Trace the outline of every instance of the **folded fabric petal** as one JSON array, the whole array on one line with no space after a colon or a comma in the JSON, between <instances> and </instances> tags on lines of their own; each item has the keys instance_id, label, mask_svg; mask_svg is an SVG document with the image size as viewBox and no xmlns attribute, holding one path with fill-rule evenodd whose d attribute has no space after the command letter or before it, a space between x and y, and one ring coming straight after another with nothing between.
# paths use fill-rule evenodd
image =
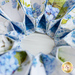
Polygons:
<instances>
[{"instance_id":1,"label":"folded fabric petal","mask_svg":"<svg viewBox=\"0 0 75 75\"><path fill-rule=\"evenodd\" d=\"M41 56L40 58L41 53L37 55L33 60L32 67L31 65L30 75L46 75L46 74L43 63L42 64Z\"/></svg>"},{"instance_id":2,"label":"folded fabric petal","mask_svg":"<svg viewBox=\"0 0 75 75\"><path fill-rule=\"evenodd\" d=\"M47 75L48 75L52 74L55 69L56 64L54 63L57 63L54 57L42 54L41 57L42 60L45 68L46 74Z\"/></svg>"},{"instance_id":3,"label":"folded fabric petal","mask_svg":"<svg viewBox=\"0 0 75 75\"><path fill-rule=\"evenodd\" d=\"M66 41L70 46L75 47L75 35L74 37L75 33L75 30L72 31L67 35L63 38L65 42Z\"/></svg>"},{"instance_id":4,"label":"folded fabric petal","mask_svg":"<svg viewBox=\"0 0 75 75\"><path fill-rule=\"evenodd\" d=\"M37 75L75 75L75 62L74 58L75 54L75 48L74 50L75 44L75 7L75 0L0 0L0 75ZM36 56L31 55L28 51L23 50L21 47L21 40L26 36L34 32L38 32L46 34L51 37L55 41L55 45L54 49L49 53L51 54L46 54L40 53ZM61 69L62 63L67 62L65 61L70 61L73 65L74 68L72 72L69 74L64 73Z\"/></svg>"},{"instance_id":5,"label":"folded fabric petal","mask_svg":"<svg viewBox=\"0 0 75 75\"><path fill-rule=\"evenodd\" d=\"M59 19L63 17L66 13L72 6L73 4L74 6L75 2L74 0L67 0L69 1L65 0L64 1L62 0L61 1L55 0L50 0L52 1L48 1L47 4L45 11L46 18L50 21L54 20L55 19Z\"/></svg>"},{"instance_id":6,"label":"folded fabric petal","mask_svg":"<svg viewBox=\"0 0 75 75\"><path fill-rule=\"evenodd\" d=\"M25 36L19 33L18 33L14 30L10 32L9 32L6 34L4 35L10 38L15 41L18 41L24 38Z\"/></svg>"},{"instance_id":7,"label":"folded fabric petal","mask_svg":"<svg viewBox=\"0 0 75 75\"><path fill-rule=\"evenodd\" d=\"M75 4L68 12L62 19L60 24L61 26L62 27L67 29L72 30L75 28L75 12L74 14L75 10Z\"/></svg>"},{"instance_id":8,"label":"folded fabric petal","mask_svg":"<svg viewBox=\"0 0 75 75\"><path fill-rule=\"evenodd\" d=\"M63 26L68 26L68 25L61 25L60 21L62 22L63 21L65 22L63 19L61 20L62 17L66 14L66 11L68 13L71 9L70 8L72 8L72 5L74 5L75 4L75 1L72 0L68 0L68 1L67 0L64 0L64 1L58 1L58 0L55 0L53 1L53 0L47 2L47 6L46 6L46 9L45 9L46 11L45 11L46 18L49 22L47 26L48 26L48 29L47 29L47 34L53 38L54 38L54 35L56 37L57 34L59 35L57 32L60 32L62 36L66 34L66 32L64 31L65 34L62 34L62 32L60 31L61 29L63 30L62 28L63 28ZM53 17L53 13L52 10L55 10L56 11L55 8L57 8L61 10L58 13L55 17ZM55 38L55 39L57 39L55 40L56 43L60 45L61 42L63 43L61 45L65 44L65 42L62 41L58 42L59 40L58 38ZM63 29L66 30L68 33L70 30L67 29ZM58 28L60 24L60 28ZM70 24L71 22L69 21L70 23L67 23ZM73 28L73 26L71 28ZM58 36L61 37L61 36ZM56 40L58 40L56 41ZM70 10L69 9L70 9ZM70 16L69 16L70 17ZM59 21L60 20L60 21ZM65 24L66 24L66 23ZM65 27L64 28L65 28ZM57 29L58 29L58 30ZM60 29L60 30L59 29ZM57 31L56 31L57 30ZM56 33L55 32L56 32ZM58 43L57 42L58 42Z\"/></svg>"},{"instance_id":9,"label":"folded fabric petal","mask_svg":"<svg viewBox=\"0 0 75 75\"><path fill-rule=\"evenodd\" d=\"M18 32L18 33L25 34L25 28L22 22L15 22L11 21L11 23L14 28L14 30Z\"/></svg>"},{"instance_id":10,"label":"folded fabric petal","mask_svg":"<svg viewBox=\"0 0 75 75\"><path fill-rule=\"evenodd\" d=\"M61 46L57 48L58 52L57 50L57 55L56 56L58 59L59 60L62 62L70 61L73 65L74 66L75 61L73 60L75 59L73 59L75 55L74 50L75 52L75 49L69 46Z\"/></svg>"},{"instance_id":11,"label":"folded fabric petal","mask_svg":"<svg viewBox=\"0 0 75 75\"><path fill-rule=\"evenodd\" d=\"M44 1L46 0L42 0L40 3L40 0L36 1L36 0L35 1L31 0L19 0L19 2L23 8L23 9L25 12L28 18L29 19L25 18L28 19L26 21L29 20L30 16L32 18L33 17L35 22L33 26L33 24L29 21L27 22L30 22L31 24L30 28L31 26L32 28L33 29L29 28L28 29L28 25L29 23L28 24L25 22L27 24L26 27L26 32L28 36L31 31L31 33L34 32L34 28L33 27L35 26L35 31L43 33L46 33L46 23L45 16L43 15L45 7L46 2ZM33 22L32 19L31 21Z\"/></svg>"},{"instance_id":12,"label":"folded fabric petal","mask_svg":"<svg viewBox=\"0 0 75 75\"><path fill-rule=\"evenodd\" d=\"M42 15L36 19L36 29L34 29L38 32L42 33L46 33L46 29L47 25L45 15Z\"/></svg>"},{"instance_id":13,"label":"folded fabric petal","mask_svg":"<svg viewBox=\"0 0 75 75\"><path fill-rule=\"evenodd\" d=\"M71 0L66 1L68 0L61 1L63 0L60 1L56 0L50 0L52 1L48 1L47 4L45 11L45 15L47 20L49 21L48 26L49 26L47 30L47 34L53 38L54 38L55 33L57 29L60 24L60 22L58 22L66 13L67 12L68 12L70 8L71 8L73 7L71 6L75 4L75 1ZM71 22L69 24L72 22L68 21ZM65 24L65 26L66 26L66 25ZM62 26L61 25L61 27L62 27Z\"/></svg>"},{"instance_id":14,"label":"folded fabric petal","mask_svg":"<svg viewBox=\"0 0 75 75\"><path fill-rule=\"evenodd\" d=\"M6 12L5 18L6 16L9 17L9 20L18 22L22 22L24 18L24 14L20 5L18 1L19 0L0 0L0 6L2 10L2 12L3 10L5 14ZM10 6L10 7L9 8L9 6ZM7 12L7 10L8 10L8 11ZM11 12L8 12L9 11Z\"/></svg>"},{"instance_id":15,"label":"folded fabric petal","mask_svg":"<svg viewBox=\"0 0 75 75\"><path fill-rule=\"evenodd\" d=\"M27 15L31 16L32 17L36 18L42 14L43 14L45 6L45 0L40 0L42 1L38 0L39 1L33 0L35 1L31 0L19 0L20 3L23 8L23 9Z\"/></svg>"},{"instance_id":16,"label":"folded fabric petal","mask_svg":"<svg viewBox=\"0 0 75 75\"><path fill-rule=\"evenodd\" d=\"M24 34L25 33L24 30L25 30L22 22L17 22L11 21L11 20L6 17L8 16L2 16L4 15L0 14L0 22L1 20L0 24L2 31L1 29L2 33L7 33L7 32L15 30L20 33ZM4 24L4 22L5 22L5 23ZM3 29L4 29L4 30L3 31Z\"/></svg>"},{"instance_id":17,"label":"folded fabric petal","mask_svg":"<svg viewBox=\"0 0 75 75\"><path fill-rule=\"evenodd\" d=\"M28 17L28 16L26 17L26 15L24 13L21 6L19 3L18 0L16 1L16 0L8 0L8 1L5 1L5 4L2 5L2 4L0 5L1 6L1 11L2 11L0 15L3 17L7 19L10 21L15 30L20 33L25 34L25 35L29 35L31 32L34 32L34 25L32 24L32 22L31 22L32 20L30 19L30 17ZM4 2L4 1L1 0L0 2L2 3L2 2ZM11 12L8 12L6 10L11 11ZM2 13L3 11L4 13ZM4 13L6 13L5 15ZM10 17L9 19L8 17ZM31 22L31 24L29 22ZM28 27L29 24L29 27ZM10 7L9 6L10 5ZM13 13L11 14L11 13ZM31 27L29 28L29 27ZM24 17L25 16L25 17Z\"/></svg>"},{"instance_id":18,"label":"folded fabric petal","mask_svg":"<svg viewBox=\"0 0 75 75\"><path fill-rule=\"evenodd\" d=\"M66 29L59 26L56 32L54 37L55 43L58 47L59 46L62 45L60 46L64 45L68 45L68 43L63 40L64 37L69 33L70 33L71 30Z\"/></svg>"},{"instance_id":19,"label":"folded fabric petal","mask_svg":"<svg viewBox=\"0 0 75 75\"><path fill-rule=\"evenodd\" d=\"M29 34L34 32L35 31L34 28L34 24L33 23L27 15L25 15L25 19L24 23L26 30L25 28L26 34L26 35L30 35Z\"/></svg>"},{"instance_id":20,"label":"folded fabric petal","mask_svg":"<svg viewBox=\"0 0 75 75\"><path fill-rule=\"evenodd\" d=\"M61 64L56 58L51 55L47 55L43 54L41 56L42 62L43 62L46 74L47 75L61 75L59 74L64 75L69 75L67 74L66 74L62 71L60 65L61 67Z\"/></svg>"},{"instance_id":21,"label":"folded fabric petal","mask_svg":"<svg viewBox=\"0 0 75 75\"><path fill-rule=\"evenodd\" d=\"M9 23L11 22L1 16L0 17L0 34L5 34L9 32L14 30L14 29L11 23Z\"/></svg>"},{"instance_id":22,"label":"folded fabric petal","mask_svg":"<svg viewBox=\"0 0 75 75\"><path fill-rule=\"evenodd\" d=\"M66 1L62 7L61 7L60 11L57 16L56 19L61 18L66 14L66 12L70 10L71 8L75 3L75 1L73 0L66 0Z\"/></svg>"},{"instance_id":23,"label":"folded fabric petal","mask_svg":"<svg viewBox=\"0 0 75 75\"><path fill-rule=\"evenodd\" d=\"M25 15L18 1L19 0L15 1L17 0L3 0L5 1L1 0L0 3L0 5L1 9L0 7L1 12L0 15L11 22L12 25L17 32L24 34L25 32L25 28L23 24L24 19L24 15ZM3 5L3 3L4 3L4 4ZM10 7L9 8L9 6L10 6ZM8 11L7 12L7 10L8 10ZM11 12L8 12L9 11Z\"/></svg>"},{"instance_id":24,"label":"folded fabric petal","mask_svg":"<svg viewBox=\"0 0 75 75\"><path fill-rule=\"evenodd\" d=\"M6 53L8 51L12 49L13 49L15 42L11 39L7 37L4 35L0 35L0 54Z\"/></svg>"},{"instance_id":25,"label":"folded fabric petal","mask_svg":"<svg viewBox=\"0 0 75 75\"><path fill-rule=\"evenodd\" d=\"M27 51L26 51L22 50L27 53L26 59L20 66L13 74L14 75L28 75L30 68L32 64L33 56ZM25 58L25 55L24 56Z\"/></svg>"},{"instance_id":26,"label":"folded fabric petal","mask_svg":"<svg viewBox=\"0 0 75 75\"><path fill-rule=\"evenodd\" d=\"M27 67L24 69L24 72L26 68L28 70L31 62L30 61L31 58L28 57L26 52L25 51L17 51L17 52L16 51L11 51L3 55L0 56L0 74L2 74L2 75L11 75L13 73L15 74L16 73L17 74L17 72L14 71L18 69L18 71L20 71L20 69L18 69L19 67L22 69L23 66L25 65ZM28 63L29 61L30 63ZM19 72L20 74L22 74ZM22 66L22 67L19 66ZM23 63L23 64L22 64ZM22 65L21 64L22 64ZM15 73L14 72L15 72ZM28 73L28 72L27 72Z\"/></svg>"},{"instance_id":27,"label":"folded fabric petal","mask_svg":"<svg viewBox=\"0 0 75 75\"><path fill-rule=\"evenodd\" d=\"M47 3L47 5L45 11L46 19L47 17L48 21L51 21L55 19L63 6L65 4L66 0L60 0L62 1L54 0L49 1L51 0L49 0Z\"/></svg>"},{"instance_id":28,"label":"folded fabric petal","mask_svg":"<svg viewBox=\"0 0 75 75\"><path fill-rule=\"evenodd\" d=\"M56 30L57 30L60 24L61 19L56 19L58 20L52 20L52 21L48 23L47 31L46 32L50 37L54 38Z\"/></svg>"},{"instance_id":29,"label":"folded fabric petal","mask_svg":"<svg viewBox=\"0 0 75 75\"><path fill-rule=\"evenodd\" d=\"M10 20L10 19L4 11L0 8L0 15L5 18L5 19Z\"/></svg>"},{"instance_id":30,"label":"folded fabric petal","mask_svg":"<svg viewBox=\"0 0 75 75\"><path fill-rule=\"evenodd\" d=\"M60 25L58 29L55 34L55 41L57 45L69 45L74 46L73 40L74 41L71 37L71 33L74 29L74 12L75 6L73 6L62 19L60 23ZM69 40L70 39L72 40Z\"/></svg>"},{"instance_id":31,"label":"folded fabric petal","mask_svg":"<svg viewBox=\"0 0 75 75\"><path fill-rule=\"evenodd\" d=\"M69 46L60 46L62 47L58 47L56 56L58 60L62 63L68 61L72 63L73 65L73 69L75 69L75 63L74 65L75 61L74 59L75 55L75 49ZM73 73L74 75L74 72Z\"/></svg>"}]
</instances>

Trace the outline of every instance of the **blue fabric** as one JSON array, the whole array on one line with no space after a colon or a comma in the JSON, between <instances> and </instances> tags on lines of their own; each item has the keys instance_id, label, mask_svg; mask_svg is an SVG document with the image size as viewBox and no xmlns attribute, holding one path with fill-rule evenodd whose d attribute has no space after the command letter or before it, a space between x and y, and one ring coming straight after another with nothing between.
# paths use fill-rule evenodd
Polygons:
<instances>
[{"instance_id":1,"label":"blue fabric","mask_svg":"<svg viewBox=\"0 0 75 75\"><path fill-rule=\"evenodd\" d=\"M51 32L55 33L58 28L59 25L61 20L60 20L50 29L51 31Z\"/></svg>"},{"instance_id":2,"label":"blue fabric","mask_svg":"<svg viewBox=\"0 0 75 75\"><path fill-rule=\"evenodd\" d=\"M15 24L12 22L11 22L15 30L19 33L25 34L24 33L22 30L23 29L19 29L21 28L19 27Z\"/></svg>"},{"instance_id":3,"label":"blue fabric","mask_svg":"<svg viewBox=\"0 0 75 75\"><path fill-rule=\"evenodd\" d=\"M68 33L69 35L69 32L67 32L63 34L60 38L60 39L64 38Z\"/></svg>"},{"instance_id":4,"label":"blue fabric","mask_svg":"<svg viewBox=\"0 0 75 75\"><path fill-rule=\"evenodd\" d=\"M11 51L1 56L0 57L0 75L10 75L19 67L19 63L17 58L15 58L16 52L17 51ZM12 59L12 63L11 65L11 61Z\"/></svg>"},{"instance_id":5,"label":"blue fabric","mask_svg":"<svg viewBox=\"0 0 75 75\"><path fill-rule=\"evenodd\" d=\"M8 20L9 20L9 19L0 13L1 16Z\"/></svg>"},{"instance_id":6,"label":"blue fabric","mask_svg":"<svg viewBox=\"0 0 75 75\"><path fill-rule=\"evenodd\" d=\"M6 34L4 35L14 40L20 40L16 37L14 37L10 35Z\"/></svg>"},{"instance_id":7,"label":"blue fabric","mask_svg":"<svg viewBox=\"0 0 75 75\"><path fill-rule=\"evenodd\" d=\"M64 32L63 27L62 29L61 27L61 31L57 30L56 34L64 33L61 35L56 38L58 38L62 39L63 38L69 33L70 33L70 30L68 31L65 31L65 33L62 32ZM68 29L66 29L64 28L66 30Z\"/></svg>"},{"instance_id":8,"label":"blue fabric","mask_svg":"<svg viewBox=\"0 0 75 75\"><path fill-rule=\"evenodd\" d=\"M54 57L50 55L48 55L42 54L41 57L41 59L44 65L46 73L48 75L52 74L55 69L56 65L57 65L57 61L56 61L55 57ZM56 63L56 64L55 65L55 63Z\"/></svg>"},{"instance_id":9,"label":"blue fabric","mask_svg":"<svg viewBox=\"0 0 75 75\"><path fill-rule=\"evenodd\" d=\"M25 15L25 20L26 30L28 30L34 28L34 26L30 19L26 16L28 15Z\"/></svg>"},{"instance_id":10,"label":"blue fabric","mask_svg":"<svg viewBox=\"0 0 75 75\"><path fill-rule=\"evenodd\" d=\"M46 30L46 21L45 16L44 14L39 22L38 27Z\"/></svg>"}]
</instances>

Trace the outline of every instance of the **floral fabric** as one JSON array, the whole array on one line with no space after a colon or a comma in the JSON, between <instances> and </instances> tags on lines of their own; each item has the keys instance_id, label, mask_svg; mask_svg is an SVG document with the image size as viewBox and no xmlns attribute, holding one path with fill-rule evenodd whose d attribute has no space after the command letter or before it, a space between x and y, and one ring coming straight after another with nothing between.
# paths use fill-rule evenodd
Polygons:
<instances>
[{"instance_id":1,"label":"floral fabric","mask_svg":"<svg viewBox=\"0 0 75 75\"><path fill-rule=\"evenodd\" d=\"M4 55L0 57L0 68L1 66L0 71L0 75L11 75L15 69L16 70L19 66L18 60L13 56L17 53L13 51L14 52L10 51L12 52L9 52ZM11 67L11 68L10 69L10 67Z\"/></svg>"},{"instance_id":2,"label":"floral fabric","mask_svg":"<svg viewBox=\"0 0 75 75\"><path fill-rule=\"evenodd\" d=\"M45 0L40 0L42 1L38 0L39 1L33 0L35 1L31 0L19 0L19 1L22 5L26 14L31 16L32 17L36 18L41 15L44 11L44 6L45 8L44 3L45 5Z\"/></svg>"},{"instance_id":3,"label":"floral fabric","mask_svg":"<svg viewBox=\"0 0 75 75\"><path fill-rule=\"evenodd\" d=\"M6 36L7 37L14 41L14 44L12 49L9 49L11 50L3 53L5 54L1 53L0 54L0 75L24 75L22 74L29 75L75 75L75 67L74 62L75 64L74 58L75 54L74 49L75 51L75 29L74 31L75 27L75 0L40 0L0 0L0 35ZM33 56L32 54L25 50L26 54L27 54L27 58L23 63L19 64L18 58L17 58L13 55L16 55L18 51L19 52L23 51L23 49L21 47L21 40L26 36L32 33L37 32L35 31L49 35L55 42L55 46L52 51L48 54L39 53L37 56ZM71 61L74 66L74 70L69 74L65 74L63 71L62 73L61 67L62 63L66 61ZM61 59L59 57L60 55ZM73 60L71 59L72 57L73 59ZM1 42L0 44L1 46ZM64 53L64 57L63 55ZM21 59L21 56L20 57Z\"/></svg>"}]
</instances>

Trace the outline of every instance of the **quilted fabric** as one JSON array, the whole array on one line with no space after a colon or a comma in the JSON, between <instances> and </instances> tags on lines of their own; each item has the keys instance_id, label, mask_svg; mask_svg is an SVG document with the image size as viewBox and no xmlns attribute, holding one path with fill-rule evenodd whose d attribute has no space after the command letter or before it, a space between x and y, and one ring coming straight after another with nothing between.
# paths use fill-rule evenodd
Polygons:
<instances>
[{"instance_id":1,"label":"quilted fabric","mask_svg":"<svg viewBox=\"0 0 75 75\"><path fill-rule=\"evenodd\" d=\"M75 29L75 0L0 0L0 50L1 49L6 47L5 44L5 43L9 43L5 40L7 38L11 39L9 40L14 42L11 49L7 50L0 51L0 75L36 75L75 75L75 59L74 61L75 53ZM48 54L39 53L39 54L35 56L30 53L27 51L22 49L21 46L21 40L27 36L38 31L40 33L46 34L52 38L55 42L55 46L53 50ZM73 71L70 73L69 74L65 73L61 70L61 66L63 62L65 62L68 61L72 62L72 63L74 67ZM26 53L24 57L21 53L23 50L23 53ZM22 58L25 58L23 61ZM2 38L1 36L3 36L3 38ZM5 39L2 39L4 38L5 36ZM25 57L26 55L26 59Z\"/></svg>"}]
</instances>

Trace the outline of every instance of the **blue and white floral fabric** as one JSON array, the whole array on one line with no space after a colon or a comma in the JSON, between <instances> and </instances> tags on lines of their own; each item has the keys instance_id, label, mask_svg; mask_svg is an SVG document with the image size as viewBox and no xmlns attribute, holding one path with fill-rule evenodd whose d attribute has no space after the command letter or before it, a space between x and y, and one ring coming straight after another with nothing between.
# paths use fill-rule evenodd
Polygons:
<instances>
[{"instance_id":1,"label":"blue and white floral fabric","mask_svg":"<svg viewBox=\"0 0 75 75\"><path fill-rule=\"evenodd\" d=\"M57 1L57 0L50 0L50 1L48 1L47 6L45 10L47 10L47 12L45 11L46 13L45 13L46 14L46 19L49 20L49 22L47 26L48 26L47 33L49 36L51 36L52 38L54 38L55 33L58 28L60 24L61 19L66 13L68 13L71 9L75 3L75 1L74 0L65 0L63 1L61 0L61 1ZM59 8L59 11L58 14L56 16L53 16L55 12L54 13L49 10L54 10L52 9L53 7ZM61 29L60 27L59 29ZM50 17L50 16L52 16ZM60 7L59 6L60 6ZM63 30L63 29L62 30ZM59 30L60 31L60 30ZM68 30L67 31L68 31Z\"/></svg>"},{"instance_id":2,"label":"blue and white floral fabric","mask_svg":"<svg viewBox=\"0 0 75 75\"><path fill-rule=\"evenodd\" d=\"M58 43L60 43L64 42L62 43L64 44L68 43L66 44L70 45L74 47L74 28L75 30L74 23L74 16L75 6L72 6L72 7L61 20L60 25L58 29L55 34L55 39L57 44L57 40L58 38ZM70 39L70 40L69 41L69 39ZM61 42L61 41L62 41L63 42Z\"/></svg>"},{"instance_id":3,"label":"blue and white floral fabric","mask_svg":"<svg viewBox=\"0 0 75 75\"><path fill-rule=\"evenodd\" d=\"M41 56L41 53L37 55L33 60L31 68L30 75L46 75L45 69L40 56Z\"/></svg>"},{"instance_id":4,"label":"blue and white floral fabric","mask_svg":"<svg viewBox=\"0 0 75 75\"><path fill-rule=\"evenodd\" d=\"M15 70L20 66L18 62L18 60L13 56L17 53L14 51L10 51L12 52L9 52L1 56L0 57L0 75L11 75L13 72Z\"/></svg>"},{"instance_id":5,"label":"blue and white floral fabric","mask_svg":"<svg viewBox=\"0 0 75 75\"><path fill-rule=\"evenodd\" d=\"M42 14L43 14L45 7L45 5L44 5L46 1L44 0L40 0L42 1L38 0L39 1L34 0L19 0L20 4L22 5L23 9L27 15L31 15L29 16L36 18L40 16Z\"/></svg>"},{"instance_id":6,"label":"blue and white floral fabric","mask_svg":"<svg viewBox=\"0 0 75 75\"><path fill-rule=\"evenodd\" d=\"M57 74L61 75L59 74L64 75L70 75L65 73L61 70L61 67L60 67L62 63L57 60L56 58L51 55L47 54L49 55L46 55L41 53L37 55L34 59L31 67L30 74L28 75L39 75L37 74L42 75L59 75Z\"/></svg>"},{"instance_id":7,"label":"blue and white floral fabric","mask_svg":"<svg viewBox=\"0 0 75 75\"><path fill-rule=\"evenodd\" d=\"M33 0L19 0L19 2L21 5L26 15L29 15L28 18L31 18L31 26L35 27L35 31L37 31L37 32L46 33L46 19L45 19L44 10L45 10L45 4L46 4L46 0L42 0L40 1L40 0L37 1L35 0L33 1ZM30 30L31 32L34 31L34 29L32 27L31 30ZM35 22L33 23L33 19ZM25 18L26 19L26 18ZM44 18L44 19L43 19ZM32 30L32 31L31 30Z\"/></svg>"},{"instance_id":8,"label":"blue and white floral fabric","mask_svg":"<svg viewBox=\"0 0 75 75\"><path fill-rule=\"evenodd\" d=\"M2 53L0 53L0 75L24 75L22 74L29 75L75 75L75 66L74 64L75 62L74 58L75 54L74 50L75 50L75 15L75 0L40 0L0 0L0 35L6 36L7 37L14 42L13 48L9 49L11 51L6 51ZM27 54L26 60L23 62L25 63L19 64L19 62L22 62L17 58L14 56L19 52L23 51L23 50L20 45L21 45L21 40L31 33L34 33L35 31L49 35L50 37L54 39L55 43L55 46L51 53L46 55L42 53L40 53L36 56L31 55L28 51L25 51ZM71 74L65 74L63 71L62 73L61 67L62 63L66 61L70 61L74 65L74 69ZM4 44L5 42L4 43L0 38L0 45L0 47L2 43ZM3 47L5 47L5 45L2 46ZM20 58L22 57L20 56L19 56ZM73 60L71 59L72 57L73 59Z\"/></svg>"},{"instance_id":9,"label":"blue and white floral fabric","mask_svg":"<svg viewBox=\"0 0 75 75\"><path fill-rule=\"evenodd\" d=\"M13 73L17 75L19 73L20 74L24 73L24 71L26 71L27 70L26 75L28 74L28 71L30 69L31 61L32 60L32 56L27 53L28 56L26 57L25 61L23 62L23 64L20 64L21 59L20 58L19 56L18 53L20 53L21 51L13 51L13 50L5 54L0 56L0 75L10 75L13 74ZM24 71L21 72L22 69L24 69ZM16 73L15 70L17 70ZM17 53L17 52L19 52ZM21 67L21 68L20 68ZM18 68L19 68L19 69ZM18 69L18 70L17 69ZM18 71L18 72L17 71ZM14 73L15 72L15 73Z\"/></svg>"}]
</instances>

